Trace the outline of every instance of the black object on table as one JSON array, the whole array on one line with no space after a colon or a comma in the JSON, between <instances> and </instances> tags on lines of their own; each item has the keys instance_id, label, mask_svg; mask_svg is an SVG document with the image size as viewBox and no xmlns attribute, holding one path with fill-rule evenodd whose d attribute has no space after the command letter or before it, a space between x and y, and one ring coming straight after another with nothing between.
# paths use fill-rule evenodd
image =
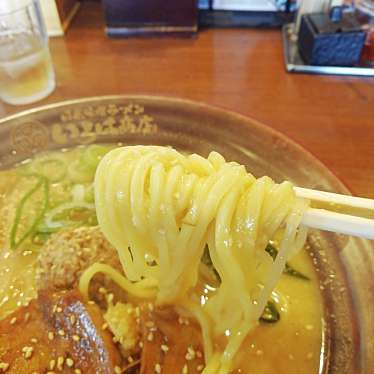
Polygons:
<instances>
[{"instance_id":1,"label":"black object on table","mask_svg":"<svg viewBox=\"0 0 374 374\"><path fill-rule=\"evenodd\" d=\"M328 66L353 66L359 63L360 58L365 39L365 33L356 19L351 15L346 15L339 21L332 21L327 13L316 13L314 14L308 14L303 16L298 37L298 46L300 54L306 63L311 65Z\"/></svg>"},{"instance_id":2,"label":"black object on table","mask_svg":"<svg viewBox=\"0 0 374 374\"><path fill-rule=\"evenodd\" d=\"M175 36L191 36L197 32L197 11L196 0L106 0L102 0L106 22L106 32L108 36L115 37L168 35Z\"/></svg>"}]
</instances>

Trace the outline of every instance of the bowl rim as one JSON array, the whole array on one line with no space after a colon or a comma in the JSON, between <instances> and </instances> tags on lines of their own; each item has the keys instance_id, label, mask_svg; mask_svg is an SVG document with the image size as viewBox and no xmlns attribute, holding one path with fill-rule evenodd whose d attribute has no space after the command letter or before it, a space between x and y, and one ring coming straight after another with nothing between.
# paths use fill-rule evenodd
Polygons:
<instances>
[{"instance_id":1,"label":"bowl rim","mask_svg":"<svg viewBox=\"0 0 374 374\"><path fill-rule=\"evenodd\" d=\"M0 118L0 125L9 121L18 119L31 114L35 114L49 110L75 104L81 104L104 100L156 100L173 103L184 104L193 107L200 107L218 113L224 114L236 119L247 122L250 121L252 126L262 129L265 127L268 132L275 137L280 138L283 142L292 147L297 151L302 153L311 160L320 171L329 177L333 183L335 188L346 194L352 195L351 189L329 168L315 155L308 149L295 140L286 135L280 131L249 116L224 107L207 103L184 98L158 95L120 95L107 95L86 97L60 101L39 106L23 110L19 112Z\"/></svg>"},{"instance_id":2,"label":"bowl rim","mask_svg":"<svg viewBox=\"0 0 374 374\"><path fill-rule=\"evenodd\" d=\"M311 164L316 172L322 175L332 189L339 193L351 194L349 188L321 161L311 152L296 141L283 133L247 115L222 107L198 101L170 96L140 95L102 95L61 101L27 109L0 119L0 125L15 121L21 120L30 115L44 114L45 112L50 113L54 110L87 104L96 105L101 102L120 101L142 101L146 103L158 105L163 104L170 107L175 106L177 110L181 110L186 113L191 112L196 113L200 111L207 113L213 118L221 118L225 121L220 121L220 127L222 128L231 122L239 129L247 130L252 128L263 134L266 133L269 137L280 140L286 147L290 154L303 156L303 162ZM350 264L344 263L344 258L339 258L339 264L343 271L344 283L350 284L349 301L349 308L355 316L351 322L357 335L353 338L354 351L358 353L351 361L355 368L362 367L361 362L374 362L374 357L368 357L366 350L366 344L368 335L367 331L361 332L361 325L365 326L365 321L371 320L371 316L368 317L367 312L363 314L365 318L361 318L362 310L357 314L353 312L363 301L359 290L354 290L358 284L353 276L358 272ZM369 247L374 248L369 241L362 239L354 239L359 248L365 247L364 253L369 251ZM323 372L330 372L329 364L323 366ZM331 348L327 347L327 353L328 357ZM367 350L373 352L374 346ZM359 257L361 251L356 252ZM325 363L329 362L327 356ZM371 321L368 325L372 325ZM366 267L371 267L366 264Z\"/></svg>"}]
</instances>

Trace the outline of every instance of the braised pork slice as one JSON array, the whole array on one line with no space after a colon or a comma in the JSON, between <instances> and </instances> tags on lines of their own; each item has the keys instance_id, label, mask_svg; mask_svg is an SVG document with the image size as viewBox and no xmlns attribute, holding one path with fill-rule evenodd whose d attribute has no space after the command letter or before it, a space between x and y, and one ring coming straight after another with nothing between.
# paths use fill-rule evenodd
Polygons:
<instances>
[{"instance_id":1,"label":"braised pork slice","mask_svg":"<svg viewBox=\"0 0 374 374\"><path fill-rule=\"evenodd\" d=\"M201 372L204 367L204 363L201 330L197 323L191 319L179 317L177 313L170 308L149 310L142 308L141 318L142 334L142 348L140 367L140 374L151 374L155 373L170 374L178 373L189 374L196 374Z\"/></svg>"},{"instance_id":2,"label":"braised pork slice","mask_svg":"<svg viewBox=\"0 0 374 374\"><path fill-rule=\"evenodd\" d=\"M119 366L121 358L110 333L102 328L104 322L98 307L93 304L85 304L77 291L67 291L53 292L44 291L26 307L21 308L0 322L0 372L15 374L58 372L80 374L115 374L121 371Z\"/></svg>"}]
</instances>

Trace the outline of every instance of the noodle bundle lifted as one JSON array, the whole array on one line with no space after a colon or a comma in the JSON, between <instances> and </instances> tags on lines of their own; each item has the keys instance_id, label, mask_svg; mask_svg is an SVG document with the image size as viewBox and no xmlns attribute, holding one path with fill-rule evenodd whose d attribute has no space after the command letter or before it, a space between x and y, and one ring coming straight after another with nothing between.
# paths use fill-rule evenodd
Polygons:
<instances>
[{"instance_id":1,"label":"noodle bundle lifted","mask_svg":"<svg viewBox=\"0 0 374 374\"><path fill-rule=\"evenodd\" d=\"M80 281L80 290L87 295L90 279L98 272L105 273L129 293L144 299L154 299L157 305L172 305L180 313L195 317L201 326L206 364L203 373L227 373L235 368L235 356L247 335L255 328L290 257L304 246L306 238L306 229L298 225L309 202L295 197L292 184L288 182L277 184L267 177L257 179L246 171L245 167L234 162L228 162L219 154L213 151L206 159L195 154L189 155L182 154L171 148L158 146L129 146L112 150L104 156L98 167L95 178L95 202L99 225L105 236L117 250L125 277L109 266L97 263L85 271ZM279 254L273 257L265 250L270 240L279 240ZM208 258L211 266L207 266L203 258ZM216 281L208 282L209 276Z\"/></svg>"}]
</instances>

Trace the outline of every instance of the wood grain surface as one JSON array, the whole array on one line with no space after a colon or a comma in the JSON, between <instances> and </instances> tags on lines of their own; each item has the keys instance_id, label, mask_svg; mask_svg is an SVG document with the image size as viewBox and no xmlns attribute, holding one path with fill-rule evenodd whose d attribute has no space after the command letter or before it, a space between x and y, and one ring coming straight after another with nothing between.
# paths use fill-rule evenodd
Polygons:
<instances>
[{"instance_id":1,"label":"wood grain surface","mask_svg":"<svg viewBox=\"0 0 374 374\"><path fill-rule=\"evenodd\" d=\"M313 76L289 74L284 69L280 30L213 29L200 31L195 39L110 39L105 36L101 9L98 3L85 2L65 37L50 40L50 45L57 77L57 87L52 95L33 106L74 98L111 94L142 94L174 96L196 100L233 110L254 118L292 138L316 156L340 178L355 194L374 198L374 78ZM17 107L0 104L0 117L31 107Z\"/></svg>"}]
</instances>

